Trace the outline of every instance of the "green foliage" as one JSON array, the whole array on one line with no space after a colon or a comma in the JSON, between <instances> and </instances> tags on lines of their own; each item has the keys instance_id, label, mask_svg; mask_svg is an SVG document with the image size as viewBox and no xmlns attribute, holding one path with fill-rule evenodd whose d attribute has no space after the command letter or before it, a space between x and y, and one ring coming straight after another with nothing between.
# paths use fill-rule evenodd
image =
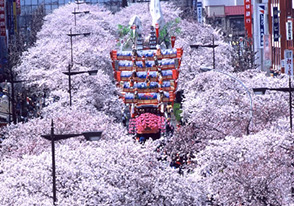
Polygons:
<instances>
[{"instance_id":1,"label":"green foliage","mask_svg":"<svg viewBox=\"0 0 294 206\"><path fill-rule=\"evenodd\" d=\"M177 18L173 20L166 23L163 28L160 29L160 31L159 38L161 42L165 42L166 45L169 45L170 43L170 36L174 36L180 33L181 32L181 28L177 25L180 23L181 20L178 16Z\"/></svg>"},{"instance_id":2,"label":"green foliage","mask_svg":"<svg viewBox=\"0 0 294 206\"><path fill-rule=\"evenodd\" d=\"M182 111L181 108L181 104L179 103L174 103L173 109L176 120L179 122L181 121L181 115Z\"/></svg>"},{"instance_id":3,"label":"green foliage","mask_svg":"<svg viewBox=\"0 0 294 206\"><path fill-rule=\"evenodd\" d=\"M125 25L118 24L118 30L119 40L117 44L117 46L121 46L121 41L123 41L123 47L126 48L130 47L131 39L135 37L134 36L131 28L129 25L123 26Z\"/></svg>"},{"instance_id":4,"label":"green foliage","mask_svg":"<svg viewBox=\"0 0 294 206\"><path fill-rule=\"evenodd\" d=\"M120 38L122 38L128 34L129 34L131 29L129 25L125 26L120 24L118 24L118 33ZM131 34L132 36L132 33Z\"/></svg>"}]
</instances>

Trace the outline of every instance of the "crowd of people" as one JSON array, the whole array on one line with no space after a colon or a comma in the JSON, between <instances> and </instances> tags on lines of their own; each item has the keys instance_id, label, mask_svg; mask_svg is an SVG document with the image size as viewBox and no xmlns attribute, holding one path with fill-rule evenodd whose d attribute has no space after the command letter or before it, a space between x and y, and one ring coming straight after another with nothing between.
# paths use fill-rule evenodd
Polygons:
<instances>
[{"instance_id":1,"label":"crowd of people","mask_svg":"<svg viewBox=\"0 0 294 206\"><path fill-rule=\"evenodd\" d=\"M4 86L0 87L0 95L1 121L3 122L7 122L8 124L14 121L17 122L26 122L28 119L41 116L41 110L45 105L45 101L46 95L45 93L29 95L24 92L19 92L13 97L10 89Z\"/></svg>"}]
</instances>

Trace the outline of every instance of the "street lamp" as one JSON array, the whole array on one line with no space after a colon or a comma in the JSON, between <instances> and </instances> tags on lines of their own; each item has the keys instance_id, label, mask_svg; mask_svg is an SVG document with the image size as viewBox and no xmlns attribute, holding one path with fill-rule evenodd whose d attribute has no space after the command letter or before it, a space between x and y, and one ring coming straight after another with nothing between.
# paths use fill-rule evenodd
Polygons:
<instances>
[{"instance_id":1,"label":"street lamp","mask_svg":"<svg viewBox=\"0 0 294 206\"><path fill-rule=\"evenodd\" d=\"M73 46L72 37L79 36L88 36L92 33L86 32L88 33L72 33L72 29L70 29L70 33L68 34L66 34L70 37L71 51L71 66L73 66Z\"/></svg>"},{"instance_id":2,"label":"street lamp","mask_svg":"<svg viewBox=\"0 0 294 206\"><path fill-rule=\"evenodd\" d=\"M76 11L76 10L74 7L74 12L71 13L74 14L74 19L75 25L76 27L76 14L83 14L81 13L87 14L91 12L87 11Z\"/></svg>"},{"instance_id":3,"label":"street lamp","mask_svg":"<svg viewBox=\"0 0 294 206\"><path fill-rule=\"evenodd\" d=\"M68 75L69 79L68 84L69 82L69 90L68 90L70 97L70 106L72 105L72 101L71 88L71 76L74 75L80 74L87 73L90 75L96 75L98 71L98 70L81 71L72 72L71 69L73 66L73 61L74 63L73 56L73 46L72 37L77 36L81 36L81 35L85 36L89 36L91 34L89 33L72 33L72 29L70 29L70 33L68 34L66 34L70 37L71 51L71 62L68 66L68 72L62 72L67 75Z\"/></svg>"},{"instance_id":4,"label":"street lamp","mask_svg":"<svg viewBox=\"0 0 294 206\"><path fill-rule=\"evenodd\" d=\"M212 44L205 45L199 44L190 45L191 48L196 48L197 50L200 46L201 47L213 48L213 69L215 69L215 47L219 46L215 44L214 35L212 39Z\"/></svg>"},{"instance_id":5,"label":"street lamp","mask_svg":"<svg viewBox=\"0 0 294 206\"><path fill-rule=\"evenodd\" d=\"M249 131L249 127L253 117L253 105L252 98L251 94L249 90L242 81L233 76L228 73L218 70L217 70L210 68L200 68L200 70L204 72L211 71L217 72L225 75L230 77L231 78L235 80L243 86L243 87L246 91L249 97L250 103L250 117L249 122L247 128L247 134L248 136L250 132Z\"/></svg>"},{"instance_id":6,"label":"street lamp","mask_svg":"<svg viewBox=\"0 0 294 206\"><path fill-rule=\"evenodd\" d=\"M66 139L83 135L88 141L97 141L101 138L102 132L103 131L82 132L84 133L78 134L54 134L54 124L52 119L51 122L51 133L48 135L41 135L41 137L42 137L50 141L51 141L52 159L52 168L53 186L53 204L54 206L57 200L56 193L56 173L55 154L55 141Z\"/></svg>"},{"instance_id":7,"label":"street lamp","mask_svg":"<svg viewBox=\"0 0 294 206\"><path fill-rule=\"evenodd\" d=\"M79 5L81 4L88 3L86 1L80 0L82 1L78 0L75 0L75 2L78 6L78 10L79 9Z\"/></svg>"},{"instance_id":8,"label":"street lamp","mask_svg":"<svg viewBox=\"0 0 294 206\"><path fill-rule=\"evenodd\" d=\"M62 72L63 74L68 75L68 81L69 91L68 89L70 100L70 106L72 106L72 95L71 91L72 87L71 82L71 76L79 74L88 73L90 75L96 75L98 71L99 70L94 70L82 71L78 71L72 72L71 69L71 65L68 65L68 72Z\"/></svg>"},{"instance_id":9,"label":"street lamp","mask_svg":"<svg viewBox=\"0 0 294 206\"><path fill-rule=\"evenodd\" d=\"M268 90L278 91L285 92L289 92L289 105L290 121L290 131L292 134L292 91L294 91L294 88L291 87L291 79L289 76L289 87L287 88L269 88L265 87L261 88L253 88L254 93L256 94L260 94L264 95L267 89Z\"/></svg>"}]
</instances>

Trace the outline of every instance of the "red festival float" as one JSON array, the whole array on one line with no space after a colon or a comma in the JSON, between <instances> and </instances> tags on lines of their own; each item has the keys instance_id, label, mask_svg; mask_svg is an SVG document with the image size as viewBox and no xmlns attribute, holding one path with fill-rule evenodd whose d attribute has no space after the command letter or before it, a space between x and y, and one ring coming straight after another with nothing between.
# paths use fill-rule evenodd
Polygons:
<instances>
[{"instance_id":1,"label":"red festival float","mask_svg":"<svg viewBox=\"0 0 294 206\"><path fill-rule=\"evenodd\" d=\"M136 31L138 27L134 24L130 26L133 33L131 49L125 51L121 49L120 51L114 50L110 53L116 85L121 89L121 97L128 108L130 112L131 119L129 121L129 133L136 134L138 138L142 136L146 138L150 137L155 138L159 138L161 133L165 131L165 126L168 122L170 113L172 109L175 98L175 92L177 88L177 82L180 70L181 60L183 52L182 48L174 48L175 42L175 36L170 37L170 48L162 48L159 43L159 35L160 27L156 22L155 27L151 25L151 30L148 41L143 43L140 33Z\"/></svg>"}]
</instances>

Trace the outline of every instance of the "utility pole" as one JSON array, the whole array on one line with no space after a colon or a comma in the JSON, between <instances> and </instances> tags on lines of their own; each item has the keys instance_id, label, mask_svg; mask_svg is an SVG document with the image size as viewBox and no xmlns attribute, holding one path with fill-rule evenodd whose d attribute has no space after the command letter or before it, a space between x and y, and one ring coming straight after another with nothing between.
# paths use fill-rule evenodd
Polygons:
<instances>
[{"instance_id":1,"label":"utility pole","mask_svg":"<svg viewBox=\"0 0 294 206\"><path fill-rule=\"evenodd\" d=\"M289 75L289 103L290 107L289 105L290 117L290 131L292 134L292 94L291 90L292 92L291 81L291 75Z\"/></svg>"},{"instance_id":2,"label":"utility pole","mask_svg":"<svg viewBox=\"0 0 294 206\"><path fill-rule=\"evenodd\" d=\"M56 174L55 157L55 148L54 131L54 127L53 118L51 121L51 141L52 157L52 169L53 185L53 189L52 187L53 193L53 204L54 206L57 200L56 195Z\"/></svg>"},{"instance_id":3,"label":"utility pole","mask_svg":"<svg viewBox=\"0 0 294 206\"><path fill-rule=\"evenodd\" d=\"M190 45L191 48L195 48L198 49L200 47L204 47L213 48L213 52L212 56L213 60L213 68L214 70L216 66L215 61L215 47L219 46L215 44L215 39L213 34L212 39L212 44L206 45L201 45L197 44L193 45Z\"/></svg>"},{"instance_id":4,"label":"utility pole","mask_svg":"<svg viewBox=\"0 0 294 206\"><path fill-rule=\"evenodd\" d=\"M91 34L89 33L72 33L72 29L70 29L70 33L68 34L67 34L70 38L71 57L70 64L69 62L68 68L68 72L62 72L65 74L69 76L68 82L69 84L69 91L68 89L70 101L70 106L72 106L72 102L71 83L71 75L73 75L85 73L89 73L89 75L96 75L98 70L84 71L76 72L72 72L71 70L73 66L74 61L73 56L73 44L72 37L77 36L82 36L80 35L87 36Z\"/></svg>"},{"instance_id":5,"label":"utility pole","mask_svg":"<svg viewBox=\"0 0 294 206\"><path fill-rule=\"evenodd\" d=\"M212 42L213 54L213 69L215 69L215 46L216 48L215 43L214 34L213 36Z\"/></svg>"}]
</instances>

